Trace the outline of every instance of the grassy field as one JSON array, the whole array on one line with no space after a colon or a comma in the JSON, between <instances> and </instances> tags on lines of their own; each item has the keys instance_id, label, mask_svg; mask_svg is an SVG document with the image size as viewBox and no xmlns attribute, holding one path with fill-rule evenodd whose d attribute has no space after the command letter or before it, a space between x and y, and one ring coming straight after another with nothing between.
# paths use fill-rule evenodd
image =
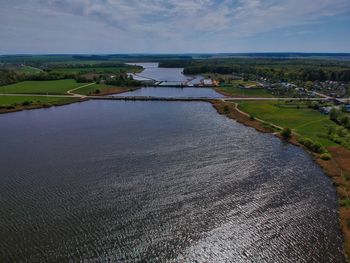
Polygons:
<instances>
[{"instance_id":1,"label":"grassy field","mask_svg":"<svg viewBox=\"0 0 350 263\"><path fill-rule=\"evenodd\" d=\"M72 103L80 100L76 98L64 98L37 96L0 96L0 113L10 112L15 111L27 109L39 108L46 107L62 105Z\"/></svg>"},{"instance_id":2,"label":"grassy field","mask_svg":"<svg viewBox=\"0 0 350 263\"><path fill-rule=\"evenodd\" d=\"M41 69L29 66L24 66L20 68L19 71L27 74L36 74L42 72L42 70Z\"/></svg>"},{"instance_id":3,"label":"grassy field","mask_svg":"<svg viewBox=\"0 0 350 263\"><path fill-rule=\"evenodd\" d=\"M82 83L78 83L72 79L68 79L66 80L43 81L27 81L21 82L14 84L0 87L0 93L26 94L65 94L68 90L85 85Z\"/></svg>"},{"instance_id":4,"label":"grassy field","mask_svg":"<svg viewBox=\"0 0 350 263\"><path fill-rule=\"evenodd\" d=\"M116 73L134 72L138 72L142 71L142 68L133 66L129 66L111 67L101 67L95 66L97 67L76 67L56 68L51 71L51 72L55 73L76 74L95 73L102 74L109 73L113 73L118 74Z\"/></svg>"},{"instance_id":5,"label":"grassy field","mask_svg":"<svg viewBox=\"0 0 350 263\"><path fill-rule=\"evenodd\" d=\"M256 86L257 84L257 82L253 81L236 80L232 80L231 79L230 84L237 85L241 85L247 87L252 86Z\"/></svg>"},{"instance_id":6,"label":"grassy field","mask_svg":"<svg viewBox=\"0 0 350 263\"><path fill-rule=\"evenodd\" d=\"M320 113L312 109L309 109L305 107L286 107L283 102L271 101L239 101L239 109L255 117L282 127L288 127L294 130L298 134L311 139L316 142L320 143L324 146L335 146L336 144L327 138L329 127L335 127L337 126L333 121L329 120L329 116Z\"/></svg>"},{"instance_id":7,"label":"grassy field","mask_svg":"<svg viewBox=\"0 0 350 263\"><path fill-rule=\"evenodd\" d=\"M216 88L218 92L222 92L223 94L235 97L265 97L263 98L275 97L271 94L266 90L261 88L257 89L248 89L240 88L232 86L222 86Z\"/></svg>"},{"instance_id":8,"label":"grassy field","mask_svg":"<svg viewBox=\"0 0 350 263\"><path fill-rule=\"evenodd\" d=\"M116 66L104 66L94 65L96 66L86 67L70 67L54 68L50 71L54 73L75 74L80 74L93 73L100 74L113 73L115 74L129 72L134 72L134 73L143 71L142 70L142 68L137 66L126 65Z\"/></svg>"},{"instance_id":9,"label":"grassy field","mask_svg":"<svg viewBox=\"0 0 350 263\"><path fill-rule=\"evenodd\" d=\"M84 87L75 91L74 92L78 94L85 95L89 95L96 94L97 89L101 95L102 94L117 93L129 91L131 89L128 87L117 87L109 85L103 84L95 84L85 87Z\"/></svg>"},{"instance_id":10,"label":"grassy field","mask_svg":"<svg viewBox=\"0 0 350 263\"><path fill-rule=\"evenodd\" d=\"M9 106L15 104L20 104L26 101L34 103L40 103L38 104L45 103L49 103L53 104L65 102L68 102L75 101L71 99L73 98L67 98L69 97L60 98L47 96L1 96L0 94L0 106Z\"/></svg>"}]
</instances>

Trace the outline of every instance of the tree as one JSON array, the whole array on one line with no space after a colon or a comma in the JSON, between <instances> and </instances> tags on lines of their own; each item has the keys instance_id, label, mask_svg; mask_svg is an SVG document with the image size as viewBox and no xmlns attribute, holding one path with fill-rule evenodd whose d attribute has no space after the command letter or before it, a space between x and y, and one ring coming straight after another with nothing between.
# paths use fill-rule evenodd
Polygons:
<instances>
[{"instance_id":1,"label":"tree","mask_svg":"<svg viewBox=\"0 0 350 263\"><path fill-rule=\"evenodd\" d=\"M333 122L338 122L338 119L340 115L340 111L334 108L332 108L330 112L330 120L335 121Z\"/></svg>"},{"instance_id":2,"label":"tree","mask_svg":"<svg viewBox=\"0 0 350 263\"><path fill-rule=\"evenodd\" d=\"M289 140L291 138L292 132L290 128L283 128L283 129L280 134L282 135L282 136L285 140Z\"/></svg>"},{"instance_id":3,"label":"tree","mask_svg":"<svg viewBox=\"0 0 350 263\"><path fill-rule=\"evenodd\" d=\"M350 128L350 117L348 116L344 116L342 117L341 117L339 121L341 125L345 127L346 128Z\"/></svg>"}]
</instances>

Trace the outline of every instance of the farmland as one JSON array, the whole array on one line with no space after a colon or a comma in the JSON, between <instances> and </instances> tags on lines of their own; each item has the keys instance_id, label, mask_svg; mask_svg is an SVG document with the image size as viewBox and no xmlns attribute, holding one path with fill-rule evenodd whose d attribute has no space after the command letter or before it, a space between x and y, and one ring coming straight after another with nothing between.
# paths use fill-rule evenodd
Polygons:
<instances>
[{"instance_id":1,"label":"farmland","mask_svg":"<svg viewBox=\"0 0 350 263\"><path fill-rule=\"evenodd\" d=\"M69 74L84 74L88 73L103 74L115 74L129 72L140 72L142 68L130 66L110 67L90 66L92 67L71 67L57 68L53 68L50 72L54 73Z\"/></svg>"},{"instance_id":2,"label":"farmland","mask_svg":"<svg viewBox=\"0 0 350 263\"><path fill-rule=\"evenodd\" d=\"M273 97L273 95L269 93L266 89L254 88L255 89L244 88L240 88L236 86L228 85L224 85L226 86L221 86L216 88L217 91L223 94L228 96L239 97L261 97L266 98Z\"/></svg>"},{"instance_id":3,"label":"farmland","mask_svg":"<svg viewBox=\"0 0 350 263\"><path fill-rule=\"evenodd\" d=\"M103 95L117 93L125 92L130 90L130 88L128 87L117 87L112 85L102 84L93 84L74 91L76 94L87 95Z\"/></svg>"},{"instance_id":4,"label":"farmland","mask_svg":"<svg viewBox=\"0 0 350 263\"><path fill-rule=\"evenodd\" d=\"M0 93L10 94L8 93L17 94L66 94L67 91L83 85L85 85L81 83L77 83L74 79L64 79L66 80L43 81L25 81L10 85L0 87Z\"/></svg>"},{"instance_id":5,"label":"farmland","mask_svg":"<svg viewBox=\"0 0 350 263\"><path fill-rule=\"evenodd\" d=\"M279 102L273 101L239 101L239 108L252 116L282 127L288 127L295 131L298 134L319 143L326 147L337 145L327 138L329 128L338 126L334 122L330 120L328 116L320 113L312 109L307 108L306 105L301 104L295 105L286 104L284 101Z\"/></svg>"}]
</instances>

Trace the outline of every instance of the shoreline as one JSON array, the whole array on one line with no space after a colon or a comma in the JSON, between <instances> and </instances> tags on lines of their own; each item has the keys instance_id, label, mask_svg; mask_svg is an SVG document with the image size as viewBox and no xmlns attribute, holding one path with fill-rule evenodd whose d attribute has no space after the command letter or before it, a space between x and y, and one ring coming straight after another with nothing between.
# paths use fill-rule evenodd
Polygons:
<instances>
[{"instance_id":1,"label":"shoreline","mask_svg":"<svg viewBox=\"0 0 350 263\"><path fill-rule=\"evenodd\" d=\"M0 115L5 114L19 112L28 110L45 109L53 107L57 107L69 105L71 104L84 102L90 100L85 98L73 97L72 95L72 99L76 99L69 102L58 103L48 104L50 105L45 104L41 104L25 106L19 106L18 108L8 109L0 109Z\"/></svg>"},{"instance_id":2,"label":"shoreline","mask_svg":"<svg viewBox=\"0 0 350 263\"><path fill-rule=\"evenodd\" d=\"M113 88L107 88L110 90L103 90L99 93L92 93L89 95L85 95L77 93L76 94L76 95L81 96L104 96L118 94L124 93L137 90L141 88L142 87L137 87L127 88L124 90L120 90L124 87L115 87Z\"/></svg>"},{"instance_id":3,"label":"shoreline","mask_svg":"<svg viewBox=\"0 0 350 263\"><path fill-rule=\"evenodd\" d=\"M349 174L350 170L350 151L341 146L337 147L328 147L327 149L330 153L332 157L330 160L323 160L320 158L320 154L315 154L307 149L298 142L296 136L292 135L291 139L287 142L304 149L309 154L310 154L313 160L324 172L331 180L336 191L338 204L339 229L342 234L343 242L343 250L346 262L350 262L350 201L347 190L350 185L347 181L350 180L350 178L344 177L342 170ZM220 115L223 115L244 125L253 128L259 132L268 133L272 134L280 139L285 141L279 133L272 127L267 126L259 120L255 118L250 118L248 113L245 113L238 109L236 103L221 101L211 101L212 105ZM341 205L345 198L349 200L349 204Z\"/></svg>"},{"instance_id":4,"label":"shoreline","mask_svg":"<svg viewBox=\"0 0 350 263\"><path fill-rule=\"evenodd\" d=\"M86 95L77 93L71 93L70 97L67 96L66 98L70 98L73 100L70 102L54 103L49 105L47 104L37 104L25 106L19 105L14 108L0 108L0 114L12 113L17 112L28 110L32 110L46 108L56 107L68 105L70 104L84 102L89 100L91 99L87 96L98 96L96 97L103 96L125 93L126 92L134 91L141 88L142 87L136 87L130 88L123 90L119 90L122 88L118 87L114 87L116 88L110 88L110 90L104 90L97 94L94 93L90 95ZM29 94L34 96L36 95L34 94ZM14 97L17 94L13 94ZM22 96L19 93L18 96ZM43 94L37 94L41 96ZM47 96L50 97L50 95Z\"/></svg>"}]
</instances>

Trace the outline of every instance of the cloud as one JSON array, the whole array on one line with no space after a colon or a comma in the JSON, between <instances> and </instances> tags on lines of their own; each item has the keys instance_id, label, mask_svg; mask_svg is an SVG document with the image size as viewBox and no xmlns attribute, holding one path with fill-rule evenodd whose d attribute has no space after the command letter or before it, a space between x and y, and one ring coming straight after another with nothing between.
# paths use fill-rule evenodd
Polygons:
<instances>
[{"instance_id":1,"label":"cloud","mask_svg":"<svg viewBox=\"0 0 350 263\"><path fill-rule=\"evenodd\" d=\"M207 40L226 42L221 47L232 41L238 42L246 38L250 38L263 33L281 29L288 29L295 26L312 25L327 18L350 12L350 0L203 0L25 0L0 0L2 7L0 11L0 37L6 39L0 43L0 51L11 49L9 45L17 39L22 39L26 36L28 46L33 50L39 41L52 45L65 43L73 48L78 48L78 42L86 49L97 50L98 43L111 50L123 50L127 52L134 48L138 50L148 50L157 49L161 51L193 48L204 45L216 49L220 49L220 45ZM20 47L22 43L15 43Z\"/></svg>"}]
</instances>

